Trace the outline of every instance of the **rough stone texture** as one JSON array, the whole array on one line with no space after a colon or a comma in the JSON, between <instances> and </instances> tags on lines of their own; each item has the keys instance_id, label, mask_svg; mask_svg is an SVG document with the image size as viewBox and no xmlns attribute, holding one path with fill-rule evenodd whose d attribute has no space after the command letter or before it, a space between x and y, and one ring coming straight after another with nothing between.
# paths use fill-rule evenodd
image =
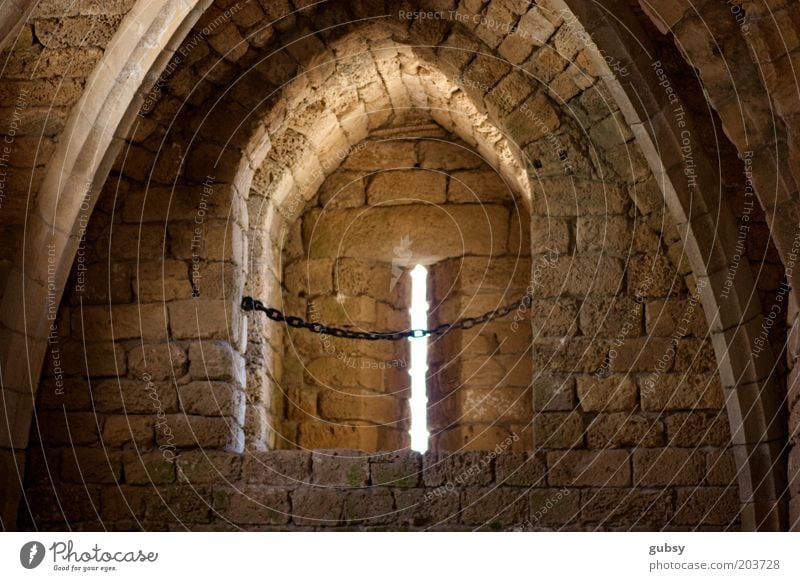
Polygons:
<instances>
[{"instance_id":1,"label":"rough stone texture","mask_svg":"<svg viewBox=\"0 0 800 581\"><path fill-rule=\"evenodd\" d=\"M114 166L114 176L97 196L97 209L89 223L86 246L90 256L87 292L67 291L59 317L67 381L76 382L89 375L103 409L90 413L91 408L77 389L55 395L52 383L59 380L47 364L36 421L49 452L53 450L62 462L61 447L76 446L87 462L98 446L112 446L111 453L168 442L156 421L152 400L142 399L144 371L150 373L168 424L188 450L201 441L217 448L241 441L240 430L194 409L190 420L180 420L177 394L192 381L218 380L245 387L250 402L247 439L256 449L279 442L317 447L351 445L364 449L394 449L403 445L406 425L383 434L359 426L313 427L296 425L309 409L313 414L327 408L314 397L291 393L292 405L259 388L274 379L302 381L295 368L284 363L282 341L261 327L264 323L249 317L246 376L244 367L244 325L227 319L244 283L245 248L249 244L255 264L278 265L278 258L260 247L258 235L244 241L249 226L279 245L279 221L290 223L325 180L315 168L329 170L340 161L332 144L339 140L354 148L396 114L396 110L419 105L443 112L434 120L448 131L457 133L501 171L510 184L515 168L495 126L515 126L510 134L525 147L527 170L541 183L532 193L534 253L560 252L554 269L545 266L537 295L554 299L550 325L540 325L516 346L513 334L506 333L500 351L513 356L485 366L482 382L506 373L510 361L533 343L533 369L509 375L533 380L532 408L553 418L537 419L536 425L544 437L564 431L563 424L575 431L577 412L587 433L581 435L586 447L623 446L623 450L571 450L565 454L601 454L607 469L650 431L641 431L642 419L619 421L628 412L651 414L648 423L656 416L662 441L647 440L677 456L693 454L696 447L713 458L730 444L731 428L722 413L713 355L697 310L676 339L693 283L685 256L692 246L671 232L671 224L662 227L663 198L644 195L642 185L653 181L604 81L598 81L596 67L558 19L523 3L465 1L455 4L461 13L484 12L498 21L530 28L529 42L483 25L410 28L391 21L384 30L359 30L357 46L376 49L391 36L404 39L412 32L440 44L489 52L495 49L550 86L529 87L510 74L508 65L464 57L469 51L435 50L435 58L405 50L379 51L341 72L335 66L314 71L307 86L298 85L270 104L263 118L253 115L265 135L278 136L272 145L248 150L245 165L259 166L269 152L268 179L254 183L253 195L245 213L243 200L228 200L218 206L225 209L202 228L204 240L197 258L192 249L200 185L212 167L220 180L232 175L239 158L227 151L218 165L216 156L237 121L252 113L261 92L253 89L280 85L318 58L327 60L334 40L314 37L301 47L275 52L222 103L225 116L207 106L257 59L259 49L267 54L290 38L294 27L317 26L324 21L312 8L249 37L251 27L256 27L263 11L257 7L241 11L211 35L202 34L179 70L165 74L162 90L147 97L144 115L128 137L130 148ZM21 88L30 91L10 163L13 167L3 199L3 226L9 221L0 246L0 282L6 283L27 220L40 220L26 202L43 182L45 157L67 138L58 135L86 86L87 78L131 2L42 3L11 54L0 87L2 118L12 119ZM794 194L796 145L791 137L797 116L796 98L787 80L793 58L775 38L789 38L789 50L796 50L791 36L776 34L772 18L749 8L753 33L741 42L741 31L726 9L712 13L714 38L723 39L717 50L746 70L734 69L748 106L747 135L768 152L772 144L759 142L769 132L771 101L758 98L763 81L772 97L786 142L777 143L785 168L757 151L758 183L777 184ZM116 458L107 475L90 461L91 473L98 480L82 488L69 483L60 484L72 501L62 516L51 492L31 476L31 498L40 494L40 522L60 523L63 516L85 528L97 528L93 501L124 529L134 510L148 529L180 527L182 523L220 525L209 506L231 512L238 520L249 512L247 503L232 506L225 488L201 487L196 491L158 475L164 498L145 498L145 486L124 482L128 508L107 480L119 477ZM558 513L565 524L578 517L595 527L657 526L669 520L677 526L728 527L739 510L733 472L724 462L708 462L706 481L671 490L670 508L664 507L659 491L575 490L537 523ZM697 19L667 2L649 2L644 12L665 30L672 29L686 54L682 55L702 77L702 88L719 114L723 129L741 153L744 133L739 109L725 96L733 93ZM756 283L766 314L773 303L781 272L780 256L788 256L797 215L782 193L764 205L775 218L770 220L781 254L771 249L764 216L754 216L748 260L768 267ZM471 176L482 167L466 154L441 154L439 144L412 147L400 141L387 156L370 148L356 149L346 162L348 173L386 170L386 157L391 159L390 169L431 163L433 169ZM433 526L454 518L472 491L436 499L435 505L419 504L425 493L415 487L392 492L407 526ZM281 526L312 526L314 515L328 520L349 519L348 508L363 497L332 494L315 505L313 497L289 495L298 507L308 507L305 523L278 519L266 511L260 517ZM507 231L497 245L470 241L469 251L498 252L511 248L514 218L493 206L502 206L496 184L487 193L493 231ZM151 205L137 204L149 180L168 187L175 177L182 184L170 205L169 225L159 221ZM447 444L476 440L472 434L489 434L485 441L489 450L511 432L533 441L511 424L496 432L461 425ZM741 195L740 164L723 150L725 191L705 190L721 199ZM319 203L330 210L357 210L367 202L368 179L342 197L339 206L320 194ZM489 361L495 339L504 336L493 331L465 343ZM367 238L353 242L352 249L360 257L376 250L392 256L394 240L380 246ZM248 290L280 285L281 273L248 273ZM279 204L285 184L299 182L311 184L305 189L289 190L288 200L300 193L298 210ZM196 151L183 151L187 137L167 127L191 132L207 120ZM280 460L288 475L312 469L307 453L300 461ZM22 417L28 410L17 395L4 397L5 410ZM556 464L547 466L548 483L557 486L571 475ZM290 5L263 1L264 18L278 18ZM668 367L658 379L650 376L675 338L677 351L667 356ZM638 293L647 299L629 327L626 310ZM621 391L590 394L587 382L624 385ZM198 359L211 338L220 349L212 365ZM302 255L304 242L301 231L285 248L294 259ZM321 86L326 105L315 126L319 102L302 96ZM189 32L189 39L222 12L216 6ZM367 361L385 361L399 357L395 353L357 353ZM391 320L401 308L375 310L372 322ZM450 78L461 80L463 91L451 90L438 74L439 65ZM198 291L207 315L198 332L198 310L192 300ZM783 7L777 16L779 26L791 31L791 13ZM435 250L459 260L465 249L453 245ZM380 390L390 390L397 380L381 369ZM477 95L478 110L463 107L465 91ZM746 51L750 44L766 75L759 75ZM577 121L572 120L553 104L563 97ZM234 302L221 305L221 293L232 282ZM582 456L565 456L573 470L587 461ZM564 156L570 161L576 180L564 178ZM286 496L263 493L277 507L288 501ZM385 494L377 494L373 504L380 509L390 506ZM369 294L326 285L327 293ZM463 190L445 189L465 207ZM352 10L365 17L371 11L359 1ZM27 443L28 421L15 428ZM631 482L637 483L637 457L634 451ZM797 357L797 340L788 354L790 367ZM204 276L191 278L196 257ZM790 398L791 418L797 418L797 398ZM373 317L372 307L359 309L359 318ZM456 213L466 221L473 208L461 208ZM60 403L70 401L68 419L61 413ZM781 346L781 320L776 325L776 346ZM524 111L542 111L541 124ZM707 114L704 99L692 114ZM552 497L531 500L529 511ZM164 509L165 501L176 506L176 517ZM348 89L330 89L329 77ZM287 418L285 427L268 420L273 417ZM414 213L410 219L428 218L429 211ZM87 93L93 101L104 101L105 95ZM38 192L59 192L49 183ZM74 478L74 472L58 470L56 474ZM204 426L198 439L190 428ZM132 478L142 478L131 461ZM606 300L628 294L611 306ZM636 521L633 513L642 512L644 520ZM545 231L541 217L553 224ZM464 301L450 303L456 312Z\"/></svg>"},{"instance_id":2,"label":"rough stone texture","mask_svg":"<svg viewBox=\"0 0 800 581\"><path fill-rule=\"evenodd\" d=\"M457 304L481 292L480 305L472 304L467 309L492 308L493 302L506 300L495 292L512 286L514 294L524 292L531 266L526 257L511 251L511 217L526 211L507 185L465 144L433 126L408 139L400 126L389 140L370 141L364 150L354 152L320 185L320 193L304 206L302 239L290 239L284 249L284 301L294 312L323 323L381 330L407 329L410 280L407 271L417 263L428 264L440 318L464 316ZM345 344L341 348L327 337L311 342L299 332L286 335L283 387L275 397L287 397L288 418L276 418L286 432L297 428L305 448L320 448L335 442L331 434L348 430L366 451L399 449L407 444L409 351L403 344L389 345ZM516 323L515 332L490 325L471 336L452 334L433 348L429 361L443 365L442 381L455 386L469 380L470 386L432 408L431 426L447 426L447 433L435 434L432 440L439 449L490 449L512 436L515 450L531 447L524 426L530 419L529 364L522 355L530 334L527 325ZM366 183L366 197L357 205L351 195L347 204L328 204L331 194L357 181ZM511 338L502 361L487 352L461 360L476 342L503 341ZM519 234L518 249L530 246L526 232ZM288 251L302 246L299 257Z\"/></svg>"}]
</instances>

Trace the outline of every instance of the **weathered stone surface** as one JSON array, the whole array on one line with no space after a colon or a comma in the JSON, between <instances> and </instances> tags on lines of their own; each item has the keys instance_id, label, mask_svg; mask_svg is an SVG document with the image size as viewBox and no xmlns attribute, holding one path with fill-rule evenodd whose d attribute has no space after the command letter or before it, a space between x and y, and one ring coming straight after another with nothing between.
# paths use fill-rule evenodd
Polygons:
<instances>
[{"instance_id":1,"label":"weathered stone surface","mask_svg":"<svg viewBox=\"0 0 800 581\"><path fill-rule=\"evenodd\" d=\"M312 454L312 482L316 484L331 486L339 485L352 487L365 486L369 483L369 460L368 456L353 450L315 450Z\"/></svg>"},{"instance_id":2,"label":"weathered stone surface","mask_svg":"<svg viewBox=\"0 0 800 581\"><path fill-rule=\"evenodd\" d=\"M398 512L399 523L414 526L428 526L456 522L459 516L460 500L458 492L439 487L431 490L415 489L399 490L395 492L396 507Z\"/></svg>"},{"instance_id":3,"label":"weathered stone surface","mask_svg":"<svg viewBox=\"0 0 800 581\"><path fill-rule=\"evenodd\" d=\"M504 423L518 423L525 422L531 416L531 409L530 388L497 387L490 389L474 389L462 387L455 394L455 402L459 410L459 416L464 422L487 423L497 422Z\"/></svg>"},{"instance_id":4,"label":"weathered stone surface","mask_svg":"<svg viewBox=\"0 0 800 581\"><path fill-rule=\"evenodd\" d=\"M152 445L154 440L154 428L155 420L154 416L148 415L142 416L125 414L127 415L114 415L106 417L103 425L102 438L103 444L110 447L123 446L130 443L143 447L148 447Z\"/></svg>"},{"instance_id":5,"label":"weathered stone surface","mask_svg":"<svg viewBox=\"0 0 800 581\"><path fill-rule=\"evenodd\" d=\"M698 337L704 337L707 331L707 326L700 303L689 300L658 300L648 302L646 308L646 324L648 333L657 336L671 336L676 333L680 336L691 335Z\"/></svg>"},{"instance_id":6,"label":"weathered stone surface","mask_svg":"<svg viewBox=\"0 0 800 581\"><path fill-rule=\"evenodd\" d=\"M495 478L498 485L512 486L543 487L546 483L545 478L546 464L544 458L527 453L505 452L498 455L495 461Z\"/></svg>"},{"instance_id":7,"label":"weathered stone surface","mask_svg":"<svg viewBox=\"0 0 800 581\"><path fill-rule=\"evenodd\" d=\"M524 521L527 514L527 499L523 490L492 488L470 488L464 492L461 502L462 506L461 521L467 524L477 525L490 530L493 525L507 525Z\"/></svg>"},{"instance_id":8,"label":"weathered stone surface","mask_svg":"<svg viewBox=\"0 0 800 581\"><path fill-rule=\"evenodd\" d=\"M160 381L182 377L186 371L187 358L186 353L181 347L174 343L168 344L150 344L135 347L128 355L128 362L131 373L138 379Z\"/></svg>"},{"instance_id":9,"label":"weathered stone surface","mask_svg":"<svg viewBox=\"0 0 800 581\"><path fill-rule=\"evenodd\" d=\"M378 488L348 491L345 500L343 515L343 519L354 524L380 524L392 522L395 518L394 503L394 498L390 490Z\"/></svg>"},{"instance_id":10,"label":"weathered stone surface","mask_svg":"<svg viewBox=\"0 0 800 581\"><path fill-rule=\"evenodd\" d=\"M141 337L145 339L162 339L166 336L167 326L167 318L163 305L117 305L110 308L101 306L88 306L79 311L74 311L72 315L72 322L73 336L77 339L82 338L81 329L92 329L92 339L99 340L107 339L116 341Z\"/></svg>"},{"instance_id":11,"label":"weathered stone surface","mask_svg":"<svg viewBox=\"0 0 800 581\"><path fill-rule=\"evenodd\" d=\"M721 446L730 441L730 428L725 410L716 413L698 411L694 412L675 412L664 419L667 440L673 445L681 447L710 446Z\"/></svg>"},{"instance_id":12,"label":"weathered stone surface","mask_svg":"<svg viewBox=\"0 0 800 581\"><path fill-rule=\"evenodd\" d=\"M337 391L331 390L326 390L320 395L319 408L321 416L332 421L345 421L357 420L374 422L380 424L391 424L405 417L401 412L401 402L393 396L360 390Z\"/></svg>"},{"instance_id":13,"label":"weathered stone surface","mask_svg":"<svg viewBox=\"0 0 800 581\"><path fill-rule=\"evenodd\" d=\"M610 351L611 363L611 371L616 372L663 372L671 370L675 354L675 347L671 340L667 339L648 337L642 338L631 338L625 341L620 345Z\"/></svg>"},{"instance_id":14,"label":"weathered stone surface","mask_svg":"<svg viewBox=\"0 0 800 581\"><path fill-rule=\"evenodd\" d=\"M364 147L359 148L351 153L344 165L348 169L371 171L386 169L386 160L390 160L395 167L412 167L416 162L416 155L413 141L399 141L367 142Z\"/></svg>"},{"instance_id":15,"label":"weathered stone surface","mask_svg":"<svg viewBox=\"0 0 800 581\"><path fill-rule=\"evenodd\" d=\"M663 425L658 421L624 412L609 414L598 414L587 427L586 441L590 448L600 449L624 447L649 447L663 444Z\"/></svg>"},{"instance_id":16,"label":"weathered stone surface","mask_svg":"<svg viewBox=\"0 0 800 581\"><path fill-rule=\"evenodd\" d=\"M637 400L637 390L633 379L628 376L615 376L607 378L602 378L595 375L587 376L580 374L577 378L577 396L582 410L590 412L609 412L633 410Z\"/></svg>"},{"instance_id":17,"label":"weathered stone surface","mask_svg":"<svg viewBox=\"0 0 800 581\"><path fill-rule=\"evenodd\" d=\"M701 484L705 471L704 455L700 451L674 448L655 448L650 450L635 450L633 457L634 479L635 484L646 486L685 486Z\"/></svg>"},{"instance_id":18,"label":"weathered stone surface","mask_svg":"<svg viewBox=\"0 0 800 581\"><path fill-rule=\"evenodd\" d=\"M551 179L542 181L540 187L533 188L533 215L552 216L566 216L622 214L630 203L626 192L621 188L607 183L578 180Z\"/></svg>"},{"instance_id":19,"label":"weathered stone surface","mask_svg":"<svg viewBox=\"0 0 800 581\"><path fill-rule=\"evenodd\" d=\"M551 488L536 490L531 490L529 494L529 521L533 527L538 526L555 524L564 525L575 523L579 518L581 507L580 491L567 488L557 489Z\"/></svg>"},{"instance_id":20,"label":"weathered stone surface","mask_svg":"<svg viewBox=\"0 0 800 581\"><path fill-rule=\"evenodd\" d=\"M549 452L547 456L548 470L549 474L548 479L551 485L572 487L577 486L593 486L616 487L628 486L631 482L631 471L628 451L618 450L590 451L575 450L563 452Z\"/></svg>"},{"instance_id":21,"label":"weathered stone surface","mask_svg":"<svg viewBox=\"0 0 800 581\"><path fill-rule=\"evenodd\" d=\"M537 411L567 411L573 409L575 402L575 380L570 377L548 377L538 376L534 378L532 385L534 409Z\"/></svg>"},{"instance_id":22,"label":"weathered stone surface","mask_svg":"<svg viewBox=\"0 0 800 581\"><path fill-rule=\"evenodd\" d=\"M274 450L267 452L250 452L244 457L242 472L244 480L249 483L285 486L295 486L310 482L311 474L311 454L305 451L283 450Z\"/></svg>"},{"instance_id":23,"label":"weathered stone surface","mask_svg":"<svg viewBox=\"0 0 800 581\"><path fill-rule=\"evenodd\" d=\"M584 519L591 522L613 522L622 525L633 525L650 528L659 526L668 521L672 517L674 512L671 495L665 491L648 491L634 490L630 491L608 490L596 490L588 489L581 492L583 503L581 514Z\"/></svg>"},{"instance_id":24,"label":"weathered stone surface","mask_svg":"<svg viewBox=\"0 0 800 581\"><path fill-rule=\"evenodd\" d=\"M418 485L422 474L422 459L419 453L411 451L401 451L388 454L380 454L370 458L370 464L371 484L395 487L414 487Z\"/></svg>"},{"instance_id":25,"label":"weathered stone surface","mask_svg":"<svg viewBox=\"0 0 800 581\"><path fill-rule=\"evenodd\" d=\"M322 487L304 487L293 491L291 495L292 517L293 522L298 525L325 526L337 525L341 518L346 496L344 492Z\"/></svg>"},{"instance_id":26,"label":"weathered stone surface","mask_svg":"<svg viewBox=\"0 0 800 581\"><path fill-rule=\"evenodd\" d=\"M204 483L239 482L242 470L242 457L235 453L212 450L192 450L181 453L177 458L178 477L183 481L194 483Z\"/></svg>"},{"instance_id":27,"label":"weathered stone surface","mask_svg":"<svg viewBox=\"0 0 800 581\"><path fill-rule=\"evenodd\" d=\"M241 427L230 419L217 417L191 416L180 414L178 415L167 415L163 427L156 426L156 442L161 446L225 448L236 448L242 437Z\"/></svg>"},{"instance_id":28,"label":"weathered stone surface","mask_svg":"<svg viewBox=\"0 0 800 581\"><path fill-rule=\"evenodd\" d=\"M706 477L710 485L722 485L726 486L735 481L737 474L737 470L731 449L721 449L708 452L706 462ZM791 478L791 467L790 469L790 480Z\"/></svg>"},{"instance_id":29,"label":"weathered stone surface","mask_svg":"<svg viewBox=\"0 0 800 581\"><path fill-rule=\"evenodd\" d=\"M73 375L88 375L92 377L110 377L124 374L127 370L127 360L125 349L119 344L107 340L98 342L71 342L63 344L61 348L62 364L66 373Z\"/></svg>"},{"instance_id":30,"label":"weathered stone surface","mask_svg":"<svg viewBox=\"0 0 800 581\"><path fill-rule=\"evenodd\" d=\"M739 507L736 488L720 487L694 488L679 489L676 498L676 509L675 520L677 524L700 525L727 525L731 523L738 511Z\"/></svg>"},{"instance_id":31,"label":"weathered stone surface","mask_svg":"<svg viewBox=\"0 0 800 581\"><path fill-rule=\"evenodd\" d=\"M534 368L542 371L576 373L574 372L594 373L604 365L609 348L609 344L598 340L593 341L583 337L577 337L563 343L560 339L539 339L533 343L532 355Z\"/></svg>"},{"instance_id":32,"label":"weathered stone surface","mask_svg":"<svg viewBox=\"0 0 800 581\"><path fill-rule=\"evenodd\" d=\"M642 322L644 309L641 303L623 296L616 296L612 298L587 298L582 304L580 310L580 327L583 334L626 339L632 337L637 337L642 334L643 326Z\"/></svg>"},{"instance_id":33,"label":"weathered stone surface","mask_svg":"<svg viewBox=\"0 0 800 581\"><path fill-rule=\"evenodd\" d=\"M718 375L693 374L691 375L665 374L652 384L649 383L640 387L642 408L646 410L686 410L701 409L718 410L723 407L723 393Z\"/></svg>"},{"instance_id":34,"label":"weathered stone surface","mask_svg":"<svg viewBox=\"0 0 800 581\"><path fill-rule=\"evenodd\" d=\"M374 176L370 182L367 191L367 200L369 205L376 206L403 205L424 203L437 204L445 202L447 195L447 177L444 173L415 169L405 170L384 171Z\"/></svg>"},{"instance_id":35,"label":"weathered stone surface","mask_svg":"<svg viewBox=\"0 0 800 581\"><path fill-rule=\"evenodd\" d=\"M436 140L424 140L419 144L420 158L420 165L425 168L446 171L469 169L475 169L484 164L481 157L469 147L455 142L444 142Z\"/></svg>"},{"instance_id":36,"label":"weathered stone surface","mask_svg":"<svg viewBox=\"0 0 800 581\"><path fill-rule=\"evenodd\" d=\"M209 8L195 29L209 27L136 122L127 148L98 197L79 256L88 258L88 284L80 291L68 288L58 320L67 393L55 394L58 376L47 364L33 431L20 419L13 431L41 436L59 482L28 488L36 529L104 527L113 530L357 527L488 528L522 525L526 528L732 528L741 507L722 392L702 388L718 384L716 360L698 306L683 329L693 259L708 252L686 247L663 214L665 197L648 171L660 161L643 155L624 121L613 81L597 80L597 56L561 23L562 12L547 1L434 2L436 9L457 9L468 21L451 29L439 23L397 23L394 18L344 37L308 35L258 66L257 75L236 75L253 63L248 44L261 49L274 39L293 38L296 26L328 25L334 13L284 1L249 3L214 25L228 2ZM447 337L430 363L457 362L431 389L447 391L483 366L459 397L466 422L431 436L432 449L494 448L510 435L520 436L510 449L528 451L543 432L567 446L581 424L585 446L635 450L573 450L523 462L514 452L448 459L449 467L420 477L418 456L383 451L407 446L406 369L368 368L351 374L328 370L319 336L293 341L317 377L337 380L342 388L392 393L392 405L365 411L304 385L309 376L283 356L284 330L238 308L243 288L270 289L260 297L280 307L280 283L299 291L305 265L321 276L305 292L333 299L322 303L331 321L355 318L376 328L407 327L408 277L395 271L445 258L461 265L433 284L440 322L483 311L535 280L537 304L512 334L491 326ZM106 99L87 79L133 0L91 1L68 7L41 1L8 55L0 116L17 121L3 212L20 232L53 207L51 195L74 201L86 183L62 190L43 180L45 162L62 154L69 107L85 93L88 115L114 121L126 99ZM772 53L799 46L785 9L773 10L786 46L767 38L764 10L748 7L749 42L764 59L764 78L790 137L797 101L781 83L793 61ZM644 14L663 13L701 76L727 135L738 144L745 130L728 121L739 112L724 99L729 87L707 46L690 40L701 27L685 9L655 5ZM752 264L765 259L757 290L774 294L796 217L789 203L775 204L777 228L756 207L746 251ZM343 468L324 468L303 451L250 452L244 457L213 448L244 449L243 390L248 388L247 446L351 447L372 451L356 486L381 486L342 491L327 486L352 487ZM203 209L202 244L193 248L201 178L213 172L247 186L246 174L261 164L250 210L214 185L214 199ZM533 181L533 233L509 195L479 157L450 142L453 130L513 184L519 152ZM299 234L305 204L332 222L318 257L307 264L301 235L283 240L283 227ZM360 229L369 183L372 203L417 189L441 208L399 206ZM353 346L333 338L334 351L372 364L408 358L408 350L385 345ZM758 151L756 187L769 182L794 193L791 162L780 167ZM747 134L758 137L770 111L745 88ZM6 282L19 246L16 232L0 236L0 282ZM506 272L510 257L558 254L554 267L521 262L524 280ZM714 20L722 53L745 54L746 43L734 50L723 18ZM741 191L734 160L723 150L724 188ZM79 176L96 152L96 127L77 158ZM286 300L287 313L305 315L309 297L297 293ZM4 398L15 417L34 405L24 394ZM346 418L353 426L302 421L306 413ZM530 79L483 51L476 39L534 76ZM28 482L44 481L41 459L30 453ZM225 87L234 87L215 115L205 107ZM367 22L375 7L357 1L347 8ZM337 273L329 268L341 251L358 258ZM626 315L637 293L646 300L629 328ZM450 46L413 53L394 41ZM549 488L535 488L519 508L515 498L547 476ZM199 129L198 146L187 152L183 132ZM697 200L712 189L703 181L689 204L712 211ZM685 184L678 160L668 156L669 174ZM454 178L461 176L480 196L482 208ZM436 185L412 186L418 175L436 175ZM504 412L517 393L524 404L508 418ZM190 273L196 256L203 276L193 287ZM258 109L262 116L246 127L237 122ZM58 211L58 231L71 231L73 225ZM489 264L485 280L471 266L481 260ZM3 454L0 481L8 482L8 454ZM279 86L282 93L262 103L262 92ZM247 320L249 374L245 375L245 316ZM146 192L134 183L165 183ZM292 264L280 273L282 249ZM781 252L766 246L772 232ZM169 123L169 143L157 147ZM377 418L397 426L366 425ZM792 435L798 414L790 405ZM460 297L448 292L458 278ZM345 170L326 177L344 159ZM702 213L691 225L709 225ZM505 146L509 136L524 152ZM766 310L776 298L761 296Z\"/></svg>"},{"instance_id":37,"label":"weathered stone surface","mask_svg":"<svg viewBox=\"0 0 800 581\"><path fill-rule=\"evenodd\" d=\"M514 197L511 185L504 182L501 177L493 172L485 170L471 170L467 171L457 171L450 173L447 194L447 201L454 203L478 203L511 202Z\"/></svg>"},{"instance_id":38,"label":"weathered stone surface","mask_svg":"<svg viewBox=\"0 0 800 581\"><path fill-rule=\"evenodd\" d=\"M220 341L191 342L189 349L189 358L190 364L189 371L192 379L209 380L235 381L244 386L244 359L231 346L228 342Z\"/></svg>"},{"instance_id":39,"label":"weathered stone surface","mask_svg":"<svg viewBox=\"0 0 800 581\"><path fill-rule=\"evenodd\" d=\"M327 178L320 189L319 196L322 207L329 210L345 208L359 207L364 205L366 200L366 190L362 172L348 172L342 171L333 174Z\"/></svg>"},{"instance_id":40,"label":"weathered stone surface","mask_svg":"<svg viewBox=\"0 0 800 581\"><path fill-rule=\"evenodd\" d=\"M129 484L170 484L176 482L176 469L174 457L161 451L143 452L134 452L130 451L125 454L124 468L125 482Z\"/></svg>"},{"instance_id":41,"label":"weathered stone surface","mask_svg":"<svg viewBox=\"0 0 800 581\"><path fill-rule=\"evenodd\" d=\"M377 260L391 261L394 249L405 236L412 240L411 251L417 260L427 261L465 254L486 255L499 254L505 250L508 228L508 214L505 208L493 205L482 205L465 204L450 208L445 212L434 207L414 205L407 207L400 213L392 208L379 207L365 213L355 210L328 211L317 216L307 214L303 224L304 236L311 257L348 257Z\"/></svg>"},{"instance_id":42,"label":"weathered stone surface","mask_svg":"<svg viewBox=\"0 0 800 581\"><path fill-rule=\"evenodd\" d=\"M426 486L433 487L443 486L449 483L461 485L486 485L492 482L493 477L492 470L493 459L489 454L482 452L468 452L456 454L426 452L423 456L423 480Z\"/></svg>"},{"instance_id":43,"label":"weathered stone surface","mask_svg":"<svg viewBox=\"0 0 800 581\"><path fill-rule=\"evenodd\" d=\"M580 446L583 442L584 427L581 415L575 412L566 413L554 412L538 413L534 418L534 441L536 446L547 449L570 448Z\"/></svg>"},{"instance_id":44,"label":"weathered stone surface","mask_svg":"<svg viewBox=\"0 0 800 581\"><path fill-rule=\"evenodd\" d=\"M167 413L177 411L177 393L174 386L170 383L164 382L151 382L140 380L119 379L102 381L96 384L93 394L95 409L102 412L156 414L160 411Z\"/></svg>"},{"instance_id":45,"label":"weathered stone surface","mask_svg":"<svg viewBox=\"0 0 800 581\"><path fill-rule=\"evenodd\" d=\"M621 261L612 257L604 256L591 257L585 256L559 257L553 267L542 269L538 294L543 297L553 297L568 295L581 298L589 294L601 296L618 294L623 287L624 279L624 272Z\"/></svg>"},{"instance_id":46,"label":"weathered stone surface","mask_svg":"<svg viewBox=\"0 0 800 581\"><path fill-rule=\"evenodd\" d=\"M234 385L221 382L190 382L178 388L178 396L181 407L186 413L213 417L227 417L235 419L240 424L244 424L245 394Z\"/></svg>"},{"instance_id":47,"label":"weathered stone surface","mask_svg":"<svg viewBox=\"0 0 800 581\"><path fill-rule=\"evenodd\" d=\"M227 488L217 490L213 493L214 501L214 510L221 516L237 524L252 524L256 525L271 524L285 524L289 522L292 515L288 492L284 490L260 486L249 486L239 490Z\"/></svg>"},{"instance_id":48,"label":"weathered stone surface","mask_svg":"<svg viewBox=\"0 0 800 581\"><path fill-rule=\"evenodd\" d=\"M99 483L113 483L121 480L122 468L122 453L96 448L77 448L73 450L65 450L61 459L61 476L64 481L82 483L86 482Z\"/></svg>"}]
</instances>

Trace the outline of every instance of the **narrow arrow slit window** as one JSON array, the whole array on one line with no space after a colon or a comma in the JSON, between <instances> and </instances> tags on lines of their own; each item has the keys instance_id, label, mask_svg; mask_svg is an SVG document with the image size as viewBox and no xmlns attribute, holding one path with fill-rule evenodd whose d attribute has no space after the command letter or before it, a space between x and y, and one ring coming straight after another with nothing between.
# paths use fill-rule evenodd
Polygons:
<instances>
[{"instance_id":1,"label":"narrow arrow slit window","mask_svg":"<svg viewBox=\"0 0 800 581\"><path fill-rule=\"evenodd\" d=\"M428 343L426 337L410 338L411 364L409 370L411 378L411 393L410 404L411 424L410 431L411 449L420 452L425 452L428 448L428 442L429 434L427 424L427 388L426 384ZM428 273L426 268L420 264L410 271L412 292L410 314L412 329L424 329L428 327L427 278Z\"/></svg>"}]
</instances>

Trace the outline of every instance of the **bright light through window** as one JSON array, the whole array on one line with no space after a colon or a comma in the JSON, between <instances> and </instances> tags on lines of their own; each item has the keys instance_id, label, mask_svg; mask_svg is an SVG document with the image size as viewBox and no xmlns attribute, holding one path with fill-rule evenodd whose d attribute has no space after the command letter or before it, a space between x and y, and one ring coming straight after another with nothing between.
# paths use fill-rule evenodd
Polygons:
<instances>
[{"instance_id":1,"label":"bright light through window","mask_svg":"<svg viewBox=\"0 0 800 581\"><path fill-rule=\"evenodd\" d=\"M428 449L427 408L426 380L427 368L427 337L410 338L411 364L409 371L411 378L411 391L410 406L411 420L410 437L412 450L424 452ZM411 272L412 290L410 315L412 329L424 329L428 327L427 279L427 269L421 265L417 265Z\"/></svg>"}]
</instances>

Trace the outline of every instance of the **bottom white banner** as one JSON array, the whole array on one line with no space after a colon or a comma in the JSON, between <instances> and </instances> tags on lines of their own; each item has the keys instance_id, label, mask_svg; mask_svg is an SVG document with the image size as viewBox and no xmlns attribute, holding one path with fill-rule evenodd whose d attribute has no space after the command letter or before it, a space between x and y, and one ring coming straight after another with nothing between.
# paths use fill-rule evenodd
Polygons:
<instances>
[{"instance_id":1,"label":"bottom white banner","mask_svg":"<svg viewBox=\"0 0 800 581\"><path fill-rule=\"evenodd\" d=\"M275 577L335 580L434 578L466 580L551 575L572 579L581 574L618 579L800 579L799 556L800 536L790 533L329 533L0 533L0 578L12 580L52 578L165 579L172 575L198 575L199 580L223 574L226 580L256 576L268 580Z\"/></svg>"}]
</instances>

